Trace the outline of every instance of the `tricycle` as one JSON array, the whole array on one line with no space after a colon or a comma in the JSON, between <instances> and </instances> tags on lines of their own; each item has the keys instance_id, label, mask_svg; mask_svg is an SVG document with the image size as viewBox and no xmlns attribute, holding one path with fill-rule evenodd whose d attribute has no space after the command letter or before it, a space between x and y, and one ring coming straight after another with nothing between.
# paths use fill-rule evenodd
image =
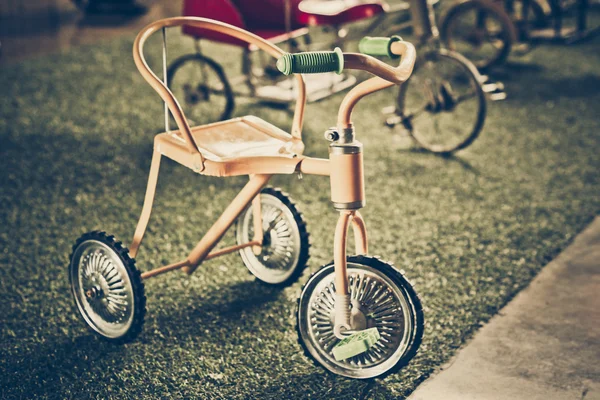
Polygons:
<instances>
[{"instance_id":1,"label":"tricycle","mask_svg":"<svg viewBox=\"0 0 600 400\"><path fill-rule=\"evenodd\" d=\"M434 20L433 1L415 0L388 3L375 0L287 0L283 2L266 0L243 1L209 0L210 6L196 0L185 0L183 14L212 18L246 28L261 37L275 43L286 42L292 52L304 49L322 48L324 43L314 43L308 28L331 31L334 35L325 34L327 46L345 48L364 34L389 36L412 27L424 49L417 64L417 70L410 83L401 87L396 98L396 107L387 108L384 112L397 114L387 120L388 126L401 125L421 147L436 153L450 153L466 147L475 140L483 128L486 112L485 91L494 100L502 99L504 95L497 85L487 83L470 62L459 54L442 47ZM194 38L196 52L176 59L168 68L167 79L169 87L184 100L184 105L191 119L212 122L229 118L233 113L236 96L248 96L271 103L288 104L294 101L296 94L293 80L285 79L269 64L261 68L255 67L252 61L253 47L231 38L190 27L183 27L183 33ZM201 52L201 38L243 47L242 76L229 79L221 65ZM346 89L359 80L366 79L367 75L357 76L344 72L339 75L332 73L306 77L308 101L316 101Z\"/></svg>"},{"instance_id":2,"label":"tricycle","mask_svg":"<svg viewBox=\"0 0 600 400\"><path fill-rule=\"evenodd\" d=\"M513 49L523 53L531 49L530 45L546 41L573 44L592 37L600 33L600 26L593 28L588 27L589 0L462 0L450 8L440 23L442 39L447 47L466 55L481 71L486 71L505 62ZM569 26L565 23L568 18L572 19Z\"/></svg>"},{"instance_id":3,"label":"tricycle","mask_svg":"<svg viewBox=\"0 0 600 400\"><path fill-rule=\"evenodd\" d=\"M363 146L357 139L352 117L353 110L361 99L379 90L404 83L412 72L417 55L413 45L398 38L366 38L361 41L361 53L343 53L339 48L328 52L286 53L274 44L238 27L210 19L194 17L176 17L157 21L142 29L134 43L134 61L142 76L158 93L176 122L178 130L170 130L168 113L165 117L166 131L156 135L147 188L140 218L128 248L112 235L99 230L85 233L74 243L68 269L71 291L80 314L90 328L103 339L118 343L131 341L141 333L146 311L144 281L172 271L182 270L191 275L204 262L222 255L238 252L242 261L259 281L280 287L291 284L299 278L309 259L309 240L304 218L288 195L267 185L273 175L306 174L328 176L331 184L331 202L339 217L333 237L333 261L325 265L309 278L301 292L296 313L299 342L309 356L330 372L352 378L364 379L384 376L399 369L413 358L421 342L424 326L423 311L420 300L409 280L391 264L369 254L366 224L359 210L365 205ZM162 30L164 40L166 28L188 26L230 37L249 44L277 59L277 68L286 75L295 74L297 97L291 129L289 133L255 116L244 116L201 126L192 126L173 94L149 67L144 57L144 43L154 33ZM161 158L167 157L201 175L224 177L247 175L250 179L189 254L181 260L141 273L135 261L151 215ZM303 74L340 72L345 70L366 71L375 76L355 86L346 94L340 105L335 126L325 132L329 154L328 158L313 158L303 154L302 129L307 98ZM217 244L236 220L235 233L236 245L215 250ZM355 236L355 255L347 255L347 238L350 225ZM367 54L386 55L401 61L395 68Z\"/></svg>"}]
</instances>

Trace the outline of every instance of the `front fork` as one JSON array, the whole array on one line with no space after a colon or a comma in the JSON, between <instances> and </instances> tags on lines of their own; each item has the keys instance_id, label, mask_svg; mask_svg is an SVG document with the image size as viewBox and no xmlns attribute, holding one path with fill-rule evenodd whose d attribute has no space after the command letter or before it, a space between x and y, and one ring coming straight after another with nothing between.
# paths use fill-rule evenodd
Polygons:
<instances>
[{"instance_id":1,"label":"front fork","mask_svg":"<svg viewBox=\"0 0 600 400\"><path fill-rule=\"evenodd\" d=\"M340 340L359 327L365 325L356 321L363 318L359 309L358 304L353 304L351 309L351 296L348 289L347 262L346 255L348 224L352 223L356 247L356 255L366 255L368 250L366 226L360 212L354 211L340 211L340 216L336 228L334 240L334 263L335 285L336 291L335 296L334 319L334 333Z\"/></svg>"},{"instance_id":2,"label":"front fork","mask_svg":"<svg viewBox=\"0 0 600 400\"><path fill-rule=\"evenodd\" d=\"M340 212L334 238L335 296L334 319L334 334L341 340L361 324L354 324L355 319L360 319L358 308L355 304L351 309L351 298L348 288L348 281L346 253L348 229L350 223L352 223L356 246L356 254L367 254L368 248L366 226L363 219L358 210L365 206L364 178L362 144L355 140L353 126L343 129L332 128L326 132L325 137L332 142L329 147L331 194L331 199L335 209Z\"/></svg>"}]
</instances>

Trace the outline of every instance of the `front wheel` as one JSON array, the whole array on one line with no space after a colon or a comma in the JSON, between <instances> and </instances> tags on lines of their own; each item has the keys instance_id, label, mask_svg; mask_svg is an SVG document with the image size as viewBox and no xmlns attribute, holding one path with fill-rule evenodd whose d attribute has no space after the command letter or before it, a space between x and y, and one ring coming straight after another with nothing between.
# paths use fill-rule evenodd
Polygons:
<instances>
[{"instance_id":1,"label":"front wheel","mask_svg":"<svg viewBox=\"0 0 600 400\"><path fill-rule=\"evenodd\" d=\"M347 377L361 379L381 377L396 371L409 362L415 355L422 339L424 324L422 307L419 298L411 285L402 273L389 264L376 258L365 256L348 257L348 277L353 315L359 315L351 329L362 330L377 327L381 337L368 351L345 360L337 361L331 351L340 340L334 335L335 274L333 262L323 267L310 278L304 287L298 300L297 319L297 327L300 343L308 356L321 366L333 373Z\"/></svg>"},{"instance_id":2,"label":"front wheel","mask_svg":"<svg viewBox=\"0 0 600 400\"><path fill-rule=\"evenodd\" d=\"M398 95L396 109L400 122L420 146L432 152L446 154L462 149L468 146L477 138L483 127L486 114L486 101L480 80L480 76L473 64L459 54L443 49L437 49L428 52L418 59L415 69L409 80L401 85Z\"/></svg>"},{"instance_id":3,"label":"front wheel","mask_svg":"<svg viewBox=\"0 0 600 400\"><path fill-rule=\"evenodd\" d=\"M181 102L187 118L193 121L195 125L212 123L230 118L234 108L234 95L228 80L221 66L213 60L198 53L185 55L177 59L167 69L167 82L175 97Z\"/></svg>"}]
</instances>

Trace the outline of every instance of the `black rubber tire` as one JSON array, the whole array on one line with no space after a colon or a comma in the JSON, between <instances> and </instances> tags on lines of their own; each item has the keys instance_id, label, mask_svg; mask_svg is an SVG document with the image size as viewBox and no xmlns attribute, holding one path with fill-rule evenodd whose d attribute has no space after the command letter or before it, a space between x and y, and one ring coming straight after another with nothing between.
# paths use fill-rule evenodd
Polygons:
<instances>
[{"instance_id":1,"label":"black rubber tire","mask_svg":"<svg viewBox=\"0 0 600 400\"><path fill-rule=\"evenodd\" d=\"M133 340L141 333L146 312L146 299L144 285L142 280L140 271L135 267L135 260L130 257L128 249L112 235L108 235L105 231L92 231L81 236L72 247L72 251L69 257L69 283L77 312L81 315L89 329L101 338L110 342L117 344L121 344L129 342ZM71 268L73 268L73 257L78 247L83 243L91 240L98 241L109 247L120 259L125 267L132 286L134 298L134 304L133 319L130 327L122 336L114 338L103 335L96 330L86 322L77 305L77 297L75 293L72 278Z\"/></svg>"},{"instance_id":2,"label":"black rubber tire","mask_svg":"<svg viewBox=\"0 0 600 400\"><path fill-rule=\"evenodd\" d=\"M298 209L297 205L292 201L290 196L278 188L266 187L261 190L260 194L264 194L272 196L276 198L282 202L284 206L288 208L293 216L294 221L297 225L300 236L300 250L298 260L292 274L283 281L276 283L267 282L254 275L250 269L246 264L242 255L243 249L238 252L249 272L260 282L271 287L285 287L290 285L297 281L306 267L310 256L310 247L311 247L309 234L307 230L306 223L302 214ZM236 239L241 217L236 220L235 233L236 231ZM238 242L237 244L242 244Z\"/></svg>"},{"instance_id":3,"label":"black rubber tire","mask_svg":"<svg viewBox=\"0 0 600 400\"><path fill-rule=\"evenodd\" d=\"M528 39L525 34L525 29L530 30L542 29L550 26L550 16L536 0L529 1L530 7L528 11L528 16L527 21L523 21L523 11L522 0L510 0L512 3L512 10L509 9L509 1L505 1L505 10L512 20L516 27L520 42ZM517 3L521 3L518 8L521 12L517 15L515 4Z\"/></svg>"},{"instance_id":4,"label":"black rubber tire","mask_svg":"<svg viewBox=\"0 0 600 400\"><path fill-rule=\"evenodd\" d=\"M510 53L514 41L516 41L516 29L511 19L501 6L488 0L466 0L452 7L442 18L440 25L440 32L441 40L448 49L456 51L455 47L452 40L452 33L451 29L455 19L459 18L464 14L475 11L480 11L494 16L500 24L502 28L501 39L503 43L503 47L492 57L488 58L483 58L479 60L471 59L474 65L482 72L486 72L491 68L505 63ZM469 54L462 54L469 59Z\"/></svg>"},{"instance_id":5,"label":"black rubber tire","mask_svg":"<svg viewBox=\"0 0 600 400\"><path fill-rule=\"evenodd\" d=\"M461 136L462 140L447 147L443 147L435 146L427 142L424 137L423 138L409 120L408 122L403 121L404 126L409 132L412 138L423 148L434 153L447 155L467 147L478 137L482 130L484 125L487 111L486 98L483 90L481 84L480 74L472 63L463 56L458 53L445 49L433 49L419 56L413 74L418 74L421 67L424 61L434 61L441 58L451 62L463 69L464 73L472 84L476 91L474 95L478 102L477 113L469 133ZM406 95L411 86L411 78L401 85L398 93L396 106L399 113L401 114L405 108Z\"/></svg>"},{"instance_id":6,"label":"black rubber tire","mask_svg":"<svg viewBox=\"0 0 600 400\"><path fill-rule=\"evenodd\" d=\"M223 86L223 94L225 98L225 104L221 112L216 113L220 115L214 120L202 121L202 124L210 123L228 119L230 118L235 107L234 95L230 84L222 67L215 61L199 53L195 53L182 56L170 64L167 70L167 84L170 89L173 90L173 81L179 69L188 63L203 63L217 75ZM186 112L186 106L185 99L178 99L184 108L184 112ZM188 108L194 105L187 105Z\"/></svg>"},{"instance_id":7,"label":"black rubber tire","mask_svg":"<svg viewBox=\"0 0 600 400\"><path fill-rule=\"evenodd\" d=\"M378 257L359 255L347 257L348 265L349 270L354 268L350 263L365 265L370 267L382 273L392 280L400 289L413 306L411 312L414 328L409 342L404 353L398 361L392 366L378 375L366 378L355 378L358 379L382 379L391 374L396 372L409 363L417 353L423 337L424 327L424 315L421 301L413 286L403 273L394 267L391 263L383 261ZM298 341L305 355L314 362L315 365L325 369L330 373L336 374L325 366L318 362L312 354L302 338L300 309L302 300L306 293L307 289L313 285L316 279L321 279L334 272L334 265L333 261L323 266L319 270L312 274L302 289L300 296L297 300L296 315L296 329L298 336Z\"/></svg>"}]
</instances>

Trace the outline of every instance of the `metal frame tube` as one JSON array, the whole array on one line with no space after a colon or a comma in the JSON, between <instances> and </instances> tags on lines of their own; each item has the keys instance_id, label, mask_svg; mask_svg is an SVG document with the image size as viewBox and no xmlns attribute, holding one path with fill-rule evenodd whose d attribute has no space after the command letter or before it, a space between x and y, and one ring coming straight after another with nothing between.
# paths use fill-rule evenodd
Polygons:
<instances>
[{"instance_id":1,"label":"metal frame tube","mask_svg":"<svg viewBox=\"0 0 600 400\"><path fill-rule=\"evenodd\" d=\"M255 255L259 255L261 251L261 245L263 241L262 215L260 193L252 200L253 216L253 225L254 229L253 242L257 242L257 245L253 246L253 251Z\"/></svg>"},{"instance_id":2,"label":"metal frame tube","mask_svg":"<svg viewBox=\"0 0 600 400\"><path fill-rule=\"evenodd\" d=\"M344 332L351 329L351 314L350 305L351 301L348 286L348 281L346 251L348 228L351 220L355 237L356 249L357 254L366 254L368 248L366 226L362 217L357 211L341 211L336 227L334 239L334 279L335 283L334 330L334 335L340 339L346 337Z\"/></svg>"},{"instance_id":3,"label":"metal frame tube","mask_svg":"<svg viewBox=\"0 0 600 400\"><path fill-rule=\"evenodd\" d=\"M366 225L362 216L359 211L355 211L353 216L352 221L353 232L355 240L355 251L357 255L364 255L368 254L368 241L367 234Z\"/></svg>"},{"instance_id":4,"label":"metal frame tube","mask_svg":"<svg viewBox=\"0 0 600 400\"><path fill-rule=\"evenodd\" d=\"M432 6L428 0L410 0L410 11L414 33L421 42L424 43L431 38L435 38L439 37L439 32L435 22L435 17Z\"/></svg>"},{"instance_id":5,"label":"metal frame tube","mask_svg":"<svg viewBox=\"0 0 600 400\"><path fill-rule=\"evenodd\" d=\"M193 273L212 249L220 240L227 230L267 183L272 175L255 175L250 178L250 180L238 194L204 236L188 256L187 260L189 264L182 269L189 274Z\"/></svg>"},{"instance_id":6,"label":"metal frame tube","mask_svg":"<svg viewBox=\"0 0 600 400\"><path fill-rule=\"evenodd\" d=\"M167 75L167 38L166 27L162 27L162 57L163 79L163 83L168 90ZM169 110L167 102L165 100L164 105L165 131L170 133L169 118Z\"/></svg>"},{"instance_id":7,"label":"metal frame tube","mask_svg":"<svg viewBox=\"0 0 600 400\"><path fill-rule=\"evenodd\" d=\"M142 279L147 279L164 273L183 268L190 265L187 259L179 262L165 266L157 268L153 270L142 273L141 276ZM247 247L259 245L260 247L260 242L252 241L247 243L239 245L227 247L208 254L204 260L207 260L231 253Z\"/></svg>"},{"instance_id":8,"label":"metal frame tube","mask_svg":"<svg viewBox=\"0 0 600 400\"><path fill-rule=\"evenodd\" d=\"M346 257L347 237L347 233L350 222L354 214L354 211L341 211L336 227L334 239L334 257L335 279L336 295L340 296L344 296L348 294L347 263Z\"/></svg>"},{"instance_id":9,"label":"metal frame tube","mask_svg":"<svg viewBox=\"0 0 600 400\"><path fill-rule=\"evenodd\" d=\"M131 246L130 246L129 250L131 257L135 258L144 236L151 213L157 182L161 158L163 156L158 151L154 150L152 158L146 192L141 214L135 231Z\"/></svg>"}]
</instances>

